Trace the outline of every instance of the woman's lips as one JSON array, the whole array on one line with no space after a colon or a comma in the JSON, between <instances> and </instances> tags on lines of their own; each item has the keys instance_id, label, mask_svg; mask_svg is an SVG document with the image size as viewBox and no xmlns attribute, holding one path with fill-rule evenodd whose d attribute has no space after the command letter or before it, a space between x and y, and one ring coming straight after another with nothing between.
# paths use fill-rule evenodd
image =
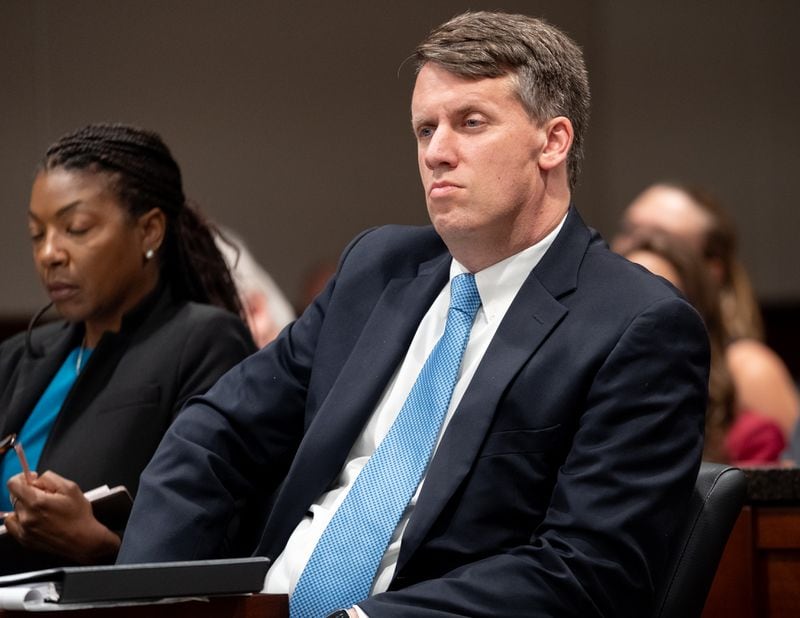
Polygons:
<instances>
[{"instance_id":1,"label":"woman's lips","mask_svg":"<svg viewBox=\"0 0 800 618\"><path fill-rule=\"evenodd\" d=\"M73 296L78 290L77 286L70 284L58 282L58 283L47 284L47 288L50 299L55 302L65 300Z\"/></svg>"}]
</instances>

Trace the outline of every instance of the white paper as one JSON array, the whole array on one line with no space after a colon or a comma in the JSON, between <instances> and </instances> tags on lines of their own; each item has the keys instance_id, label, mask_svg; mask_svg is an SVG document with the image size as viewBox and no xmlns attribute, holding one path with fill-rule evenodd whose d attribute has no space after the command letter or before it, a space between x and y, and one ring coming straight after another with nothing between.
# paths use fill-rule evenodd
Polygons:
<instances>
[{"instance_id":1,"label":"white paper","mask_svg":"<svg viewBox=\"0 0 800 618\"><path fill-rule=\"evenodd\" d=\"M127 601L99 603L78 603L60 604L56 602L51 602L45 599L49 594L49 583L19 586L0 588L0 608L12 610L23 610L31 612L46 612L69 611L81 609L88 609L170 604L192 601L208 602L208 597L185 597L143 601Z\"/></svg>"},{"instance_id":2,"label":"white paper","mask_svg":"<svg viewBox=\"0 0 800 618\"><path fill-rule=\"evenodd\" d=\"M20 586L13 586L0 588L0 608L7 609L25 610L44 605L46 598L50 595L51 587L49 583L43 583Z\"/></svg>"}]
</instances>

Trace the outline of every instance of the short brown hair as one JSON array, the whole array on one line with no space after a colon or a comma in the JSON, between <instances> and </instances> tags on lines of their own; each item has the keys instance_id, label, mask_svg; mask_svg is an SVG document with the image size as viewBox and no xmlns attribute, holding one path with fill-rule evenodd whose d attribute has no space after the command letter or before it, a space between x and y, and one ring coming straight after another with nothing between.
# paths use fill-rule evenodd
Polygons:
<instances>
[{"instance_id":1,"label":"short brown hair","mask_svg":"<svg viewBox=\"0 0 800 618\"><path fill-rule=\"evenodd\" d=\"M557 116L565 116L571 120L574 130L574 140L568 156L569 186L574 189L579 175L583 153L584 135L589 116L590 93L587 73L581 50L567 35L543 20L524 15L495 12L466 12L435 28L417 47L414 54L417 72L429 61L458 76L477 79L509 74L515 76L517 94L530 116L538 122L544 122Z\"/></svg>"}]
</instances>

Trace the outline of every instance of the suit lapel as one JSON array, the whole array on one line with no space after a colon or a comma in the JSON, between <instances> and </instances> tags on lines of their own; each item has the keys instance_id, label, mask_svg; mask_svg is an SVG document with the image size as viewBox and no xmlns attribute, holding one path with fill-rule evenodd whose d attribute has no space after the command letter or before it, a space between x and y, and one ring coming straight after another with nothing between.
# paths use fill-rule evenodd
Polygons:
<instances>
[{"instance_id":1,"label":"suit lapel","mask_svg":"<svg viewBox=\"0 0 800 618\"><path fill-rule=\"evenodd\" d=\"M404 534L397 570L401 569L407 559L419 545L441 511L469 472L479 452L505 389L566 313L566 309L548 293L537 279L530 276L510 307L483 358L446 430L427 473L414 513Z\"/></svg>"},{"instance_id":2,"label":"suit lapel","mask_svg":"<svg viewBox=\"0 0 800 618\"><path fill-rule=\"evenodd\" d=\"M571 209L564 226L553 244L523 285L505 315L446 431L430 465L412 517L404 534L396 570L397 574L421 543L440 513L469 472L478 455L506 388L568 312L558 299L576 288L577 273L591 235L575 210Z\"/></svg>"},{"instance_id":3,"label":"suit lapel","mask_svg":"<svg viewBox=\"0 0 800 618\"><path fill-rule=\"evenodd\" d=\"M274 508L263 537L268 546L266 554L271 555L270 550L282 548L291 531L313 501L327 489L339 473L346 457L369 418L397 367L402 360L420 322L435 298L447 281L449 274L450 256L446 255L421 265L416 278L391 280L374 308L333 387L316 414L301 444Z\"/></svg>"},{"instance_id":4,"label":"suit lapel","mask_svg":"<svg viewBox=\"0 0 800 618\"><path fill-rule=\"evenodd\" d=\"M333 387L318 411L300 447L271 512L257 554L275 557L282 550L289 536L312 502L327 489L340 471L344 460L405 353L423 316L447 280L450 260L448 255L423 264L414 279L392 279L377 303ZM522 287L503 320L456 412L428 469L424 485L412 518L404 535L396 573L419 546L433 523L470 470L483 442L505 388L566 314L567 310L557 299L575 289L578 269L591 235L575 210L571 209L560 234Z\"/></svg>"}]
</instances>

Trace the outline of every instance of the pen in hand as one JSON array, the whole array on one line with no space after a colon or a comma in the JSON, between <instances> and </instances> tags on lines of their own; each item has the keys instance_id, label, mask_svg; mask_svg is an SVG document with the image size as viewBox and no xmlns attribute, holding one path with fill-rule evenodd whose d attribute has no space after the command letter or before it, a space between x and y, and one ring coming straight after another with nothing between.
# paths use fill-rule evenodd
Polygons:
<instances>
[{"instance_id":1,"label":"pen in hand","mask_svg":"<svg viewBox=\"0 0 800 618\"><path fill-rule=\"evenodd\" d=\"M13 447L15 451L20 462L24 478L27 484L32 484L34 479L26 458L24 451L20 442L15 442Z\"/></svg>"},{"instance_id":2,"label":"pen in hand","mask_svg":"<svg viewBox=\"0 0 800 618\"><path fill-rule=\"evenodd\" d=\"M31 471L21 443L17 439L16 434L12 434L3 440L3 444L4 450L14 449L20 463L22 470L23 478L26 484L31 485L34 480L34 476ZM13 511L9 512L0 512L0 519L4 519L13 513ZM0 531L5 532L5 526L0 526ZM12 508L14 505L15 499L12 496Z\"/></svg>"}]
</instances>

